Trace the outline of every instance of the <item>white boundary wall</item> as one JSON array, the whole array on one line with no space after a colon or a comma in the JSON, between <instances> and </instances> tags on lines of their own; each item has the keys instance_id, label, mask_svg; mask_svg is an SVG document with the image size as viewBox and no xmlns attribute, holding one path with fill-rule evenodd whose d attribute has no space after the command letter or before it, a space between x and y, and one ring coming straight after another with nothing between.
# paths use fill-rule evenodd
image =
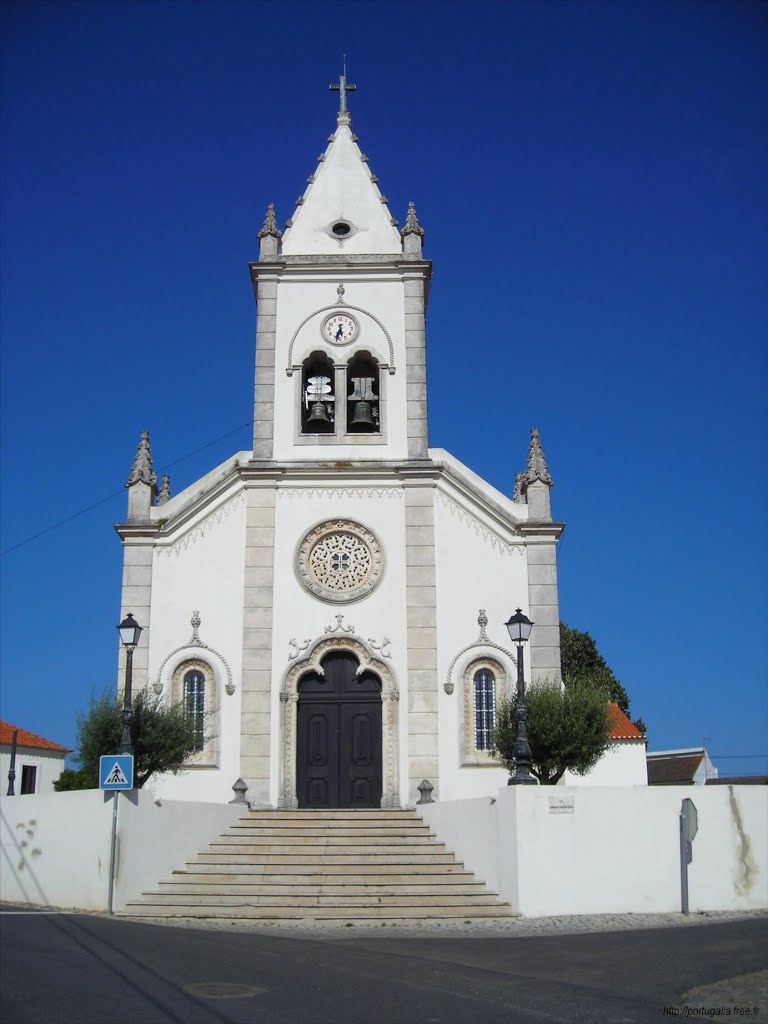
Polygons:
<instances>
[{"instance_id":1,"label":"white boundary wall","mask_svg":"<svg viewBox=\"0 0 768 1024\"><path fill-rule=\"evenodd\" d=\"M506 787L495 797L421 805L416 810L461 861L520 914L528 916L616 913L678 912L681 908L679 814L683 798L690 797L697 808L699 830L693 845L693 860L688 869L690 912L768 908L768 789L759 786L579 788L578 787Z\"/></svg>"},{"instance_id":2,"label":"white boundary wall","mask_svg":"<svg viewBox=\"0 0 768 1024\"><path fill-rule=\"evenodd\" d=\"M113 794L94 790L6 797L0 802L0 900L32 905L103 911L108 908L109 876ZM155 801L150 793L136 790L118 794L118 825L113 906L116 911L180 867L232 824L237 816L247 811L244 805L217 804L186 801Z\"/></svg>"}]
</instances>

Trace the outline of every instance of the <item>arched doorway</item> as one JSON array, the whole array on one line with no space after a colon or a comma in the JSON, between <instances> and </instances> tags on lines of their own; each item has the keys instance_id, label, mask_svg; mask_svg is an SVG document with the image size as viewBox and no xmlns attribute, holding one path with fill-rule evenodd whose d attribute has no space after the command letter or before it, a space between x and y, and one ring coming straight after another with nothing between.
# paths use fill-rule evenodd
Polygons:
<instances>
[{"instance_id":1,"label":"arched doorway","mask_svg":"<svg viewBox=\"0 0 768 1024\"><path fill-rule=\"evenodd\" d=\"M381 682L372 671L364 671L358 675L359 661L352 653L336 651L322 658L322 674L314 671L305 675L298 684L296 786L299 808L315 808L380 807L382 792L382 719Z\"/></svg>"}]
</instances>

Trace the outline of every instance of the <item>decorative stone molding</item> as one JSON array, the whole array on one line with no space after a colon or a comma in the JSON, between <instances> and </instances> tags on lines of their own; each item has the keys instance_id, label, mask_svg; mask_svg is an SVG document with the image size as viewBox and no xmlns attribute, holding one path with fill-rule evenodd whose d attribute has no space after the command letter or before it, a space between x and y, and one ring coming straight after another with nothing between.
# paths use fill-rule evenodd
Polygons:
<instances>
[{"instance_id":1,"label":"decorative stone molding","mask_svg":"<svg viewBox=\"0 0 768 1024\"><path fill-rule=\"evenodd\" d=\"M516 656L507 648L492 641L486 631L488 620L484 609L480 609L478 617L478 624L480 628L478 639L465 647L457 653L451 662L447 674L445 688L450 684L453 688L454 676L454 669L459 661L472 652L477 653L478 658L483 648L500 653L510 660L510 666L516 666Z\"/></svg>"},{"instance_id":2,"label":"decorative stone molding","mask_svg":"<svg viewBox=\"0 0 768 1024\"><path fill-rule=\"evenodd\" d=\"M159 556L168 556L173 555L177 557L188 548L203 538L214 528L239 509L245 506L245 491L240 491L237 495L213 509L196 525L177 540L168 545L158 544L156 550Z\"/></svg>"},{"instance_id":3,"label":"decorative stone molding","mask_svg":"<svg viewBox=\"0 0 768 1024\"><path fill-rule=\"evenodd\" d=\"M217 723L219 707L215 673L209 661L200 657L190 657L183 660L176 666L171 679L171 698L174 705L184 700L184 678L189 671L197 671L203 675L205 682L204 715L205 723L204 744L203 749L193 754L186 763L186 767L216 767L218 763L218 752L217 748L218 734Z\"/></svg>"},{"instance_id":4,"label":"decorative stone molding","mask_svg":"<svg viewBox=\"0 0 768 1024\"><path fill-rule=\"evenodd\" d=\"M504 555L511 555L515 553L521 556L525 553L522 545L508 542L488 527L478 521L476 517L471 514L441 490L436 490L436 502L446 509L450 514L472 530L478 536L491 545L495 550Z\"/></svg>"},{"instance_id":5,"label":"decorative stone molding","mask_svg":"<svg viewBox=\"0 0 768 1024\"><path fill-rule=\"evenodd\" d=\"M380 487L302 487L280 487L276 490L278 500L313 499L319 498L325 500L359 498L389 498L402 499L404 494L402 486Z\"/></svg>"},{"instance_id":6,"label":"decorative stone molding","mask_svg":"<svg viewBox=\"0 0 768 1024\"><path fill-rule=\"evenodd\" d=\"M199 636L199 629L201 622L199 612L194 610L190 621L192 626L192 636L189 641L169 653L161 664L153 685L154 692L159 695L164 690L163 675L165 670L169 663L178 656L189 652L191 657L195 657L194 652L202 650L214 655L225 669L227 681L224 688L227 694L231 696L235 691L235 686L228 661L215 649L203 642Z\"/></svg>"},{"instance_id":7,"label":"decorative stone molding","mask_svg":"<svg viewBox=\"0 0 768 1024\"><path fill-rule=\"evenodd\" d=\"M373 532L358 522L348 519L331 519L318 524L309 531L299 543L295 558L295 571L298 580L307 591L319 600L334 603L347 603L367 597L380 583L384 570L384 557L381 545Z\"/></svg>"},{"instance_id":8,"label":"decorative stone molding","mask_svg":"<svg viewBox=\"0 0 768 1024\"><path fill-rule=\"evenodd\" d=\"M488 750L478 750L475 745L474 698L474 678L477 672L485 669L492 675L494 682L494 713L499 700L507 697L507 677L503 667L498 659L481 656L470 661L463 674L463 692L464 704L462 750L462 767L499 767L498 762L493 759Z\"/></svg>"},{"instance_id":9,"label":"decorative stone molding","mask_svg":"<svg viewBox=\"0 0 768 1024\"><path fill-rule=\"evenodd\" d=\"M387 342L389 353L389 363L387 367L390 376L396 372L394 353L394 346L391 336L383 322L377 317L364 308L355 306L348 303L339 301L343 298L343 285L340 285L342 292L337 292L340 296L335 303L321 308L308 315L297 327L292 336L288 348L286 374L290 377L294 374L293 355L294 344L299 333L306 324L312 319L330 311L332 312L342 304L346 309L353 310L369 318L376 323L381 330Z\"/></svg>"},{"instance_id":10,"label":"decorative stone molding","mask_svg":"<svg viewBox=\"0 0 768 1024\"><path fill-rule=\"evenodd\" d=\"M382 683L382 807L389 808L399 806L397 781L398 711L399 693L391 667L377 657L361 638L350 635L329 636L325 634L310 645L305 656L291 666L286 673L280 697L283 774L279 806L289 808L298 806L296 783L298 687L301 678L309 672L323 675L322 660L327 654L345 651L352 653L358 660L357 676L367 671L373 672ZM341 616L337 616L337 627L330 627L331 633L341 626Z\"/></svg>"}]
</instances>

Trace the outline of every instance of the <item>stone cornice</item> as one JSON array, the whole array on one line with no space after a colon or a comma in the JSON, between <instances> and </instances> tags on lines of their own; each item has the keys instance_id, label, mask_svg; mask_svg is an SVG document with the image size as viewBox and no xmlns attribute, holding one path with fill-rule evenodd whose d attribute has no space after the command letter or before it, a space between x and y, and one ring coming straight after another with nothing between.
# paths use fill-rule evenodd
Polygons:
<instances>
[{"instance_id":1,"label":"stone cornice","mask_svg":"<svg viewBox=\"0 0 768 1024\"><path fill-rule=\"evenodd\" d=\"M566 525L564 522L557 522L546 520L526 520L519 523L519 532L526 537L526 539L535 541L537 539L549 541L559 539Z\"/></svg>"},{"instance_id":2,"label":"stone cornice","mask_svg":"<svg viewBox=\"0 0 768 1024\"><path fill-rule=\"evenodd\" d=\"M123 541L129 540L134 541L145 539L154 539L159 532L159 525L152 523L121 523L113 525L115 530Z\"/></svg>"}]
</instances>

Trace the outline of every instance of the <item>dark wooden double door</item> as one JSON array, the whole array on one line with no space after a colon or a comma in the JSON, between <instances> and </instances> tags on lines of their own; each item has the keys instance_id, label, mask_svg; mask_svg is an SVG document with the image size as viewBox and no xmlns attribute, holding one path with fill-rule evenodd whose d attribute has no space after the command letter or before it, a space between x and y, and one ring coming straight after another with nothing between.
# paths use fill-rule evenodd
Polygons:
<instances>
[{"instance_id":1,"label":"dark wooden double door","mask_svg":"<svg viewBox=\"0 0 768 1024\"><path fill-rule=\"evenodd\" d=\"M335 808L380 807L382 787L382 744L381 683L373 673L366 672L356 675L359 664L353 655L339 652L328 656L322 662L324 674L310 673L299 684L297 735L297 792L299 808Z\"/></svg>"}]
</instances>

